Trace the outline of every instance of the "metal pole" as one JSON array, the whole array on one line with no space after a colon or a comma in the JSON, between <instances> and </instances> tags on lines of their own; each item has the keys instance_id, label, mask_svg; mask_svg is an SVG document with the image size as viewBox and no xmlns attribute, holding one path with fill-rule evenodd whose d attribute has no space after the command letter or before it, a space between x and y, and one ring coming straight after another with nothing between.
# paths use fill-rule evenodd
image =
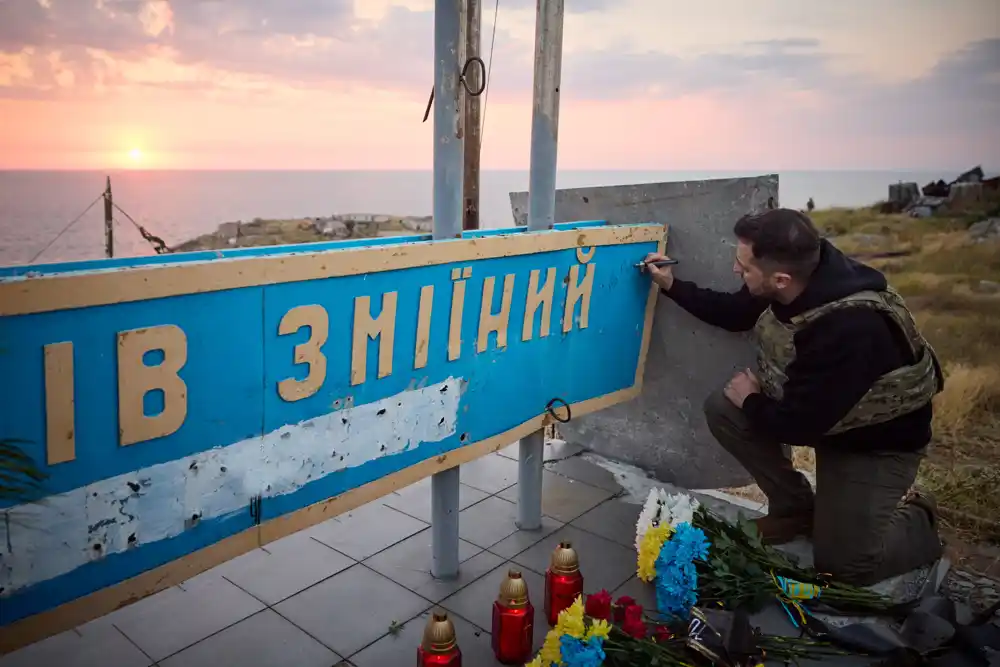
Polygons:
<instances>
[{"instance_id":1,"label":"metal pole","mask_svg":"<svg viewBox=\"0 0 1000 667\"><path fill-rule=\"evenodd\" d=\"M465 95L465 140L464 211L463 230L474 230L480 228L479 209L481 138L481 110L480 95ZM466 49L466 58L480 57L481 47L481 0L467 0ZM474 91L480 90L486 72L480 72L478 67L472 66L468 70L469 87Z\"/></svg>"},{"instance_id":2,"label":"metal pole","mask_svg":"<svg viewBox=\"0 0 1000 667\"><path fill-rule=\"evenodd\" d=\"M530 161L528 232L551 229L554 225L560 78L561 72L564 0L538 0L536 23L532 127ZM519 441L518 513L517 527L524 530L535 530L541 528L541 510L544 445L544 431L538 431Z\"/></svg>"},{"instance_id":3,"label":"metal pole","mask_svg":"<svg viewBox=\"0 0 1000 667\"><path fill-rule=\"evenodd\" d=\"M113 204L110 180L110 176L107 176L106 189L104 193L104 203L105 245L105 253L107 258L112 258L114 254L113 229Z\"/></svg>"},{"instance_id":4,"label":"metal pole","mask_svg":"<svg viewBox=\"0 0 1000 667\"><path fill-rule=\"evenodd\" d=\"M462 130L463 98L459 75L465 60L465 0L435 0L435 28L434 51L435 56L434 111L434 150L433 239L448 239L461 236L463 200L463 134ZM448 579L457 577L459 569L459 496L460 474L458 466L432 476L432 575L437 578Z\"/></svg>"}]
</instances>

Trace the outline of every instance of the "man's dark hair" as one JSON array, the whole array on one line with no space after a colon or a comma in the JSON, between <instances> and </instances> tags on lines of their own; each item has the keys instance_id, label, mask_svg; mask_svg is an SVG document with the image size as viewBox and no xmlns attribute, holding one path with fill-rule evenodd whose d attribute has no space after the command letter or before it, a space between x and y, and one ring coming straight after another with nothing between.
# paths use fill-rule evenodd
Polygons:
<instances>
[{"instance_id":1,"label":"man's dark hair","mask_svg":"<svg viewBox=\"0 0 1000 667\"><path fill-rule=\"evenodd\" d=\"M759 261L767 272L778 270L786 272L796 279L807 279L813 272L818 264L820 255L820 235L811 221L806 215L796 210L780 208L741 217L735 224L734 233L738 239L751 246L754 258Z\"/></svg>"}]
</instances>

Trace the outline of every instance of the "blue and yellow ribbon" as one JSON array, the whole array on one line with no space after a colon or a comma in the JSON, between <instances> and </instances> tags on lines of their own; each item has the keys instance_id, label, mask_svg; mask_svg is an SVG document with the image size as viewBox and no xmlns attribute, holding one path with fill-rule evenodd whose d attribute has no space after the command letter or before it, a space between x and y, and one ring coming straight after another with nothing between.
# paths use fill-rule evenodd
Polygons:
<instances>
[{"instance_id":1,"label":"blue and yellow ribbon","mask_svg":"<svg viewBox=\"0 0 1000 667\"><path fill-rule=\"evenodd\" d=\"M797 628L802 627L807 621L806 617L809 613L803 606L801 602L819 598L822 592L822 587L814 584L805 583L778 576L772 572L771 576L780 592L776 597L788 615L793 625Z\"/></svg>"}]
</instances>

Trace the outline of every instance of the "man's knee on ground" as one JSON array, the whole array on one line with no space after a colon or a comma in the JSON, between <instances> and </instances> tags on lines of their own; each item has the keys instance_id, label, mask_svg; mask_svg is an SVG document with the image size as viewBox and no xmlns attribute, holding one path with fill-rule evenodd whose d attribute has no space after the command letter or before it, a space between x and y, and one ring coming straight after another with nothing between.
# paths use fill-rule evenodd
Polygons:
<instances>
[{"instance_id":1,"label":"man's knee on ground","mask_svg":"<svg viewBox=\"0 0 1000 667\"><path fill-rule=\"evenodd\" d=\"M729 416L733 407L721 389L717 389L708 395L703 404L703 411L710 429L722 423L731 421Z\"/></svg>"}]
</instances>

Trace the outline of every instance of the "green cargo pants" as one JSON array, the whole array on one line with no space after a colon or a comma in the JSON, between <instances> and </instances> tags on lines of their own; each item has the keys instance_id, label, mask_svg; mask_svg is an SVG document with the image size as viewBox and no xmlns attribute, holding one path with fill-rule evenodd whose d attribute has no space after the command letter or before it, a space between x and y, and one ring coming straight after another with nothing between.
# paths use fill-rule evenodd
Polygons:
<instances>
[{"instance_id":1,"label":"green cargo pants","mask_svg":"<svg viewBox=\"0 0 1000 667\"><path fill-rule=\"evenodd\" d=\"M846 583L869 585L932 563L942 555L942 546L929 513L919 505L899 503L912 484L925 452L846 452L823 449L816 450L816 489L815 494L805 477L794 469L781 443L754 434L744 414L727 399L720 389L705 401L705 413L709 428L719 443L747 469L769 500L769 512L775 516L812 515L814 559L816 569Z\"/></svg>"}]
</instances>

